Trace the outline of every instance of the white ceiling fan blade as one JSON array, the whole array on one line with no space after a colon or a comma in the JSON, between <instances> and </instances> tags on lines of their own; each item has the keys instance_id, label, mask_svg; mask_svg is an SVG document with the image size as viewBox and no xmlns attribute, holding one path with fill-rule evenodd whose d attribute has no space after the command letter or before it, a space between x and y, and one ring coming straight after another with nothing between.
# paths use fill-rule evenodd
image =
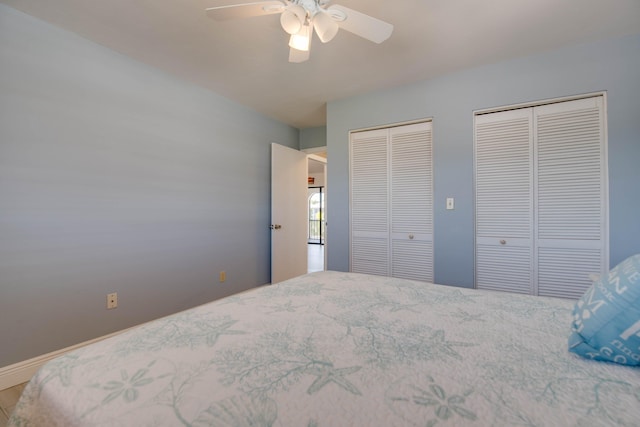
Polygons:
<instances>
[{"instance_id":1,"label":"white ceiling fan blade","mask_svg":"<svg viewBox=\"0 0 640 427\"><path fill-rule=\"evenodd\" d=\"M205 8L208 17L219 21L237 19L280 13L284 11L286 6L285 2L277 0L267 1L245 3Z\"/></svg>"},{"instance_id":2,"label":"white ceiling fan blade","mask_svg":"<svg viewBox=\"0 0 640 427\"><path fill-rule=\"evenodd\" d=\"M338 5L332 5L327 10L338 23L340 28L376 43L381 43L390 37L394 29L393 25L357 11ZM332 11L338 11L334 14ZM344 20L340 19L345 16Z\"/></svg>"},{"instance_id":3,"label":"white ceiling fan blade","mask_svg":"<svg viewBox=\"0 0 640 427\"><path fill-rule=\"evenodd\" d=\"M310 50L306 51L302 51L292 48L290 48L289 57L289 62L295 63L299 63L304 62L308 60L310 56Z\"/></svg>"}]
</instances>

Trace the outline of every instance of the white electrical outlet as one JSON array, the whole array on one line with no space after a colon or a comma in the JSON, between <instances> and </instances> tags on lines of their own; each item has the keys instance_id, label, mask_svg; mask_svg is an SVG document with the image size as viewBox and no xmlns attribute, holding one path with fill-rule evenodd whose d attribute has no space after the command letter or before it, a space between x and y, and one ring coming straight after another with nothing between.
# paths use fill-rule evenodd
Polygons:
<instances>
[{"instance_id":1,"label":"white electrical outlet","mask_svg":"<svg viewBox=\"0 0 640 427\"><path fill-rule=\"evenodd\" d=\"M117 308L118 302L118 298L117 293L109 293L111 294L107 294L107 309L113 309Z\"/></svg>"}]
</instances>

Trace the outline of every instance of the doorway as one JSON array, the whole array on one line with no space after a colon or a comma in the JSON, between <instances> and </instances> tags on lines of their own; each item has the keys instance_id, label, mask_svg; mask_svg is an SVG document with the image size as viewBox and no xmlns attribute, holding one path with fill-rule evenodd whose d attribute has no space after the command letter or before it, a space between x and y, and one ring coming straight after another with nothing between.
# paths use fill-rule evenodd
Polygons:
<instances>
[{"instance_id":1,"label":"doorway","mask_svg":"<svg viewBox=\"0 0 640 427\"><path fill-rule=\"evenodd\" d=\"M308 273L324 270L324 216L324 186L318 187L309 187L308 190L308 246Z\"/></svg>"},{"instance_id":2,"label":"doorway","mask_svg":"<svg viewBox=\"0 0 640 427\"><path fill-rule=\"evenodd\" d=\"M307 238L308 258L307 264L309 273L317 271L322 271L326 269L326 223L325 219L326 205L326 151L317 151L308 156L308 184L307 217L306 219L308 232Z\"/></svg>"}]
</instances>

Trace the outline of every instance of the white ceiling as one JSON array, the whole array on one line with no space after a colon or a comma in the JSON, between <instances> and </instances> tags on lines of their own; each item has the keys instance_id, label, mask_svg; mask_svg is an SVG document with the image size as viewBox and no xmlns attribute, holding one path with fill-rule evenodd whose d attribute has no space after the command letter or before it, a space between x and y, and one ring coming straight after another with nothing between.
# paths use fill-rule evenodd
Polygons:
<instances>
[{"instance_id":1,"label":"white ceiling","mask_svg":"<svg viewBox=\"0 0 640 427\"><path fill-rule=\"evenodd\" d=\"M640 0L336 0L332 2L363 12L393 24L395 28L391 38L379 46L342 30L333 41L324 45L315 37L312 43L310 60L300 64L288 63L288 36L280 27L278 14L237 21L217 22L206 17L204 9L211 6L260 0L0 0L1 2L188 81L192 82L298 128L325 125L325 107L327 102L379 89L392 87L430 78L457 70L551 49L565 45L640 32Z\"/></svg>"}]
</instances>

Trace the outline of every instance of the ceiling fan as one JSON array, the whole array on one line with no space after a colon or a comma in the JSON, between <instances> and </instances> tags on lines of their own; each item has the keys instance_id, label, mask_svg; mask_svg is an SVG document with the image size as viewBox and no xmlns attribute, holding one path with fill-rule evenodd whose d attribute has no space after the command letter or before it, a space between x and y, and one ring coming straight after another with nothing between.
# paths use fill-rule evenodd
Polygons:
<instances>
[{"instance_id":1,"label":"ceiling fan","mask_svg":"<svg viewBox=\"0 0 640 427\"><path fill-rule=\"evenodd\" d=\"M366 39L376 43L381 43L389 38L393 30L393 25L357 11L338 5L328 5L332 0L266 0L211 7L206 9L207 16L216 20L228 20L281 13L280 20L282 27L290 36L289 47L290 45L289 62L299 63L308 60L310 55L310 44L314 30L322 42L326 43L332 40L340 28Z\"/></svg>"}]
</instances>

